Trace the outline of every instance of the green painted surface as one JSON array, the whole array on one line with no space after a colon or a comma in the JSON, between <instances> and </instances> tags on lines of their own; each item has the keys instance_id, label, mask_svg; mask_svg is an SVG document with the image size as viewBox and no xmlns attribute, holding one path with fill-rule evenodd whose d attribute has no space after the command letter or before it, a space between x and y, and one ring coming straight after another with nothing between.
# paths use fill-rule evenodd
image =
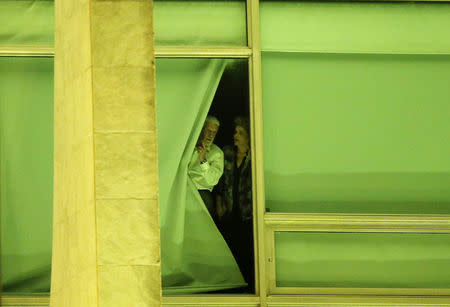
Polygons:
<instances>
[{"instance_id":1,"label":"green painted surface","mask_svg":"<svg viewBox=\"0 0 450 307\"><path fill-rule=\"evenodd\" d=\"M393 53L435 53L450 52L450 38L446 29L450 29L450 3L421 3L399 2L395 3L371 1L367 2L346 2L336 1L332 2L296 1L262 1L260 10L261 14L261 46L263 51L274 50L280 51L357 52L375 53L380 52Z\"/></svg>"},{"instance_id":2,"label":"green painted surface","mask_svg":"<svg viewBox=\"0 0 450 307\"><path fill-rule=\"evenodd\" d=\"M246 29L246 8L245 1L163 1L159 0L154 2L154 22L155 44L165 46L247 46Z\"/></svg>"},{"instance_id":3,"label":"green painted surface","mask_svg":"<svg viewBox=\"0 0 450 307\"><path fill-rule=\"evenodd\" d=\"M2 0L0 3L0 45L17 46L21 45L30 46L54 46L54 1L38 0L39 1L17 0Z\"/></svg>"},{"instance_id":4,"label":"green painted surface","mask_svg":"<svg viewBox=\"0 0 450 307\"><path fill-rule=\"evenodd\" d=\"M1 266L3 291L16 293L49 292L50 284L52 229L53 157L53 58L0 58L0 168L1 220Z\"/></svg>"},{"instance_id":5,"label":"green painted surface","mask_svg":"<svg viewBox=\"0 0 450 307\"><path fill-rule=\"evenodd\" d=\"M383 213L450 213L450 120L450 56L400 55L349 55L264 52L262 58L263 110L266 206L272 211L287 212Z\"/></svg>"},{"instance_id":6,"label":"green painted surface","mask_svg":"<svg viewBox=\"0 0 450 307\"><path fill-rule=\"evenodd\" d=\"M346 287L369 288L450 288L450 234L360 233L315 233L275 232L275 250L276 278L277 286L284 287Z\"/></svg>"}]
</instances>

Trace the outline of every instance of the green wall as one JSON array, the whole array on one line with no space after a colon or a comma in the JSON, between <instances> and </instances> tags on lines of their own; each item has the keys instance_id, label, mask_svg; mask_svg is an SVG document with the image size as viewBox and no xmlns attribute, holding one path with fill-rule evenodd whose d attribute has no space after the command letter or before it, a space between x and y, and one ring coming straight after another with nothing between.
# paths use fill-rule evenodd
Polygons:
<instances>
[{"instance_id":1,"label":"green wall","mask_svg":"<svg viewBox=\"0 0 450 307\"><path fill-rule=\"evenodd\" d=\"M50 287L51 246L52 240L53 147L53 58L8 58L2 57L0 61L0 161L1 225L1 262L3 292L48 292Z\"/></svg>"}]
</instances>

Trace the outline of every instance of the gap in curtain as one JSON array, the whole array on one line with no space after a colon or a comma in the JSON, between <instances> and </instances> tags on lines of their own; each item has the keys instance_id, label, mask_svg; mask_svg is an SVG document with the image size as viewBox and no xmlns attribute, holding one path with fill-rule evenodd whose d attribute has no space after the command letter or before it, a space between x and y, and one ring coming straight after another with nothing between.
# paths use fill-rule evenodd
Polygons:
<instances>
[{"instance_id":1,"label":"gap in curtain","mask_svg":"<svg viewBox=\"0 0 450 307\"><path fill-rule=\"evenodd\" d=\"M201 59L158 59L156 67L157 73L157 101L158 123L161 240L163 294L202 293L220 291L242 292L247 284L236 261L237 256L233 254L207 209L188 174L188 167L207 114L214 114L221 122L219 132L214 143L221 148L233 144L233 117L240 116L249 117L248 60Z\"/></svg>"}]
</instances>

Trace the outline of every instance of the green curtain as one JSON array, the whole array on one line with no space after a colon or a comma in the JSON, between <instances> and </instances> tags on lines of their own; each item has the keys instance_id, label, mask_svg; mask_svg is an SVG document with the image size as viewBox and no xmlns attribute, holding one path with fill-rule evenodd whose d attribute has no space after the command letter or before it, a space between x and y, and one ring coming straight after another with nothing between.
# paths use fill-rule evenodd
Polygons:
<instances>
[{"instance_id":1,"label":"green curtain","mask_svg":"<svg viewBox=\"0 0 450 307\"><path fill-rule=\"evenodd\" d=\"M162 45L195 46L199 45L212 46L247 46L246 29L246 1L171 1L156 0L154 3L154 21L155 45Z\"/></svg>"},{"instance_id":2,"label":"green curtain","mask_svg":"<svg viewBox=\"0 0 450 307\"><path fill-rule=\"evenodd\" d=\"M275 232L276 284L280 287L337 287L376 288L450 288L450 234L419 234L397 233L315 233Z\"/></svg>"},{"instance_id":3,"label":"green curtain","mask_svg":"<svg viewBox=\"0 0 450 307\"><path fill-rule=\"evenodd\" d=\"M448 102L450 97L450 55L408 55L401 52L421 52L450 53L450 38L437 29L450 28L450 5L433 4L270 2L263 2L261 6L263 111L266 205L270 211L286 212L373 213L450 213L450 143L448 139L450 106Z\"/></svg>"},{"instance_id":4,"label":"green curtain","mask_svg":"<svg viewBox=\"0 0 450 307\"><path fill-rule=\"evenodd\" d=\"M287 53L266 52L263 56L263 110L266 202L271 211L292 212L377 213L450 213L450 143L448 139L450 106L449 102L450 94L450 56L402 55L350 55Z\"/></svg>"},{"instance_id":5,"label":"green curtain","mask_svg":"<svg viewBox=\"0 0 450 307\"><path fill-rule=\"evenodd\" d=\"M53 46L54 42L54 1L46 0L2 0L0 3L0 45L18 46L22 45L33 46Z\"/></svg>"},{"instance_id":6,"label":"green curtain","mask_svg":"<svg viewBox=\"0 0 450 307\"><path fill-rule=\"evenodd\" d=\"M52 227L53 157L53 58L8 58L2 57L0 61L0 179L1 215L1 261L2 285L4 293L30 293L49 292L50 286Z\"/></svg>"},{"instance_id":7,"label":"green curtain","mask_svg":"<svg viewBox=\"0 0 450 307\"><path fill-rule=\"evenodd\" d=\"M260 6L261 24L261 47L263 51L302 52L338 52L347 53L352 52L371 53L378 52L393 53L448 53L450 49L450 42L448 31L442 30L450 28L450 3L412 3L366 2L318 1L262 1Z\"/></svg>"},{"instance_id":8,"label":"green curtain","mask_svg":"<svg viewBox=\"0 0 450 307\"><path fill-rule=\"evenodd\" d=\"M159 188L163 294L173 294L203 292L244 286L245 282L229 249L209 214L193 183L187 174L187 167L225 66L226 61L218 59L156 59L157 91L157 106L159 173Z\"/></svg>"},{"instance_id":9,"label":"green curtain","mask_svg":"<svg viewBox=\"0 0 450 307\"><path fill-rule=\"evenodd\" d=\"M264 153L266 205L271 212L387 214L450 214L450 143L448 139L450 106L450 38L442 29L450 28L450 5L431 3L385 3L266 1L261 3L261 24ZM364 287L449 288L450 280L447 273L450 268L449 234L408 234L275 232L276 283L280 287Z\"/></svg>"}]
</instances>

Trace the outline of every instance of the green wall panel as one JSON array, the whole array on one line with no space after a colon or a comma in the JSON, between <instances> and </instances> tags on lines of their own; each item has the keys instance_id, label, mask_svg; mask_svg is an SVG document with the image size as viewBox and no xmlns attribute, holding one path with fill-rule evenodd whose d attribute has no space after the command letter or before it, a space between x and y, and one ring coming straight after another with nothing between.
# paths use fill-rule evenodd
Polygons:
<instances>
[{"instance_id":1,"label":"green wall panel","mask_svg":"<svg viewBox=\"0 0 450 307\"><path fill-rule=\"evenodd\" d=\"M53 46L54 42L54 1L38 0L33 1L25 0L2 0L0 3L0 45L14 45Z\"/></svg>"},{"instance_id":2,"label":"green wall panel","mask_svg":"<svg viewBox=\"0 0 450 307\"><path fill-rule=\"evenodd\" d=\"M417 234L395 233L313 233L291 232L275 232L275 247L276 281L278 287L342 287L371 288L450 288L450 234Z\"/></svg>"},{"instance_id":3,"label":"green wall panel","mask_svg":"<svg viewBox=\"0 0 450 307\"><path fill-rule=\"evenodd\" d=\"M16 293L49 292L50 286L51 253L52 243L53 144L53 58L0 58L0 164L1 230L1 266L3 291Z\"/></svg>"},{"instance_id":4,"label":"green wall panel","mask_svg":"<svg viewBox=\"0 0 450 307\"><path fill-rule=\"evenodd\" d=\"M394 3L373 1L369 2L346 2L336 1L332 2L318 1L261 1L261 46L263 51L301 51L320 52L407 53L441 53L450 52L450 38L447 31L442 30L450 28L450 3L420 3L400 2Z\"/></svg>"},{"instance_id":5,"label":"green wall panel","mask_svg":"<svg viewBox=\"0 0 450 307\"><path fill-rule=\"evenodd\" d=\"M247 46L246 29L246 5L245 1L163 1L159 0L154 2L154 21L155 45L172 46L180 45L197 46Z\"/></svg>"},{"instance_id":6,"label":"green wall panel","mask_svg":"<svg viewBox=\"0 0 450 307\"><path fill-rule=\"evenodd\" d=\"M447 117L450 112L450 55L364 55L288 53L264 52L262 58L263 112L266 205L271 211L286 212L383 213L450 213L450 122Z\"/></svg>"}]
</instances>

